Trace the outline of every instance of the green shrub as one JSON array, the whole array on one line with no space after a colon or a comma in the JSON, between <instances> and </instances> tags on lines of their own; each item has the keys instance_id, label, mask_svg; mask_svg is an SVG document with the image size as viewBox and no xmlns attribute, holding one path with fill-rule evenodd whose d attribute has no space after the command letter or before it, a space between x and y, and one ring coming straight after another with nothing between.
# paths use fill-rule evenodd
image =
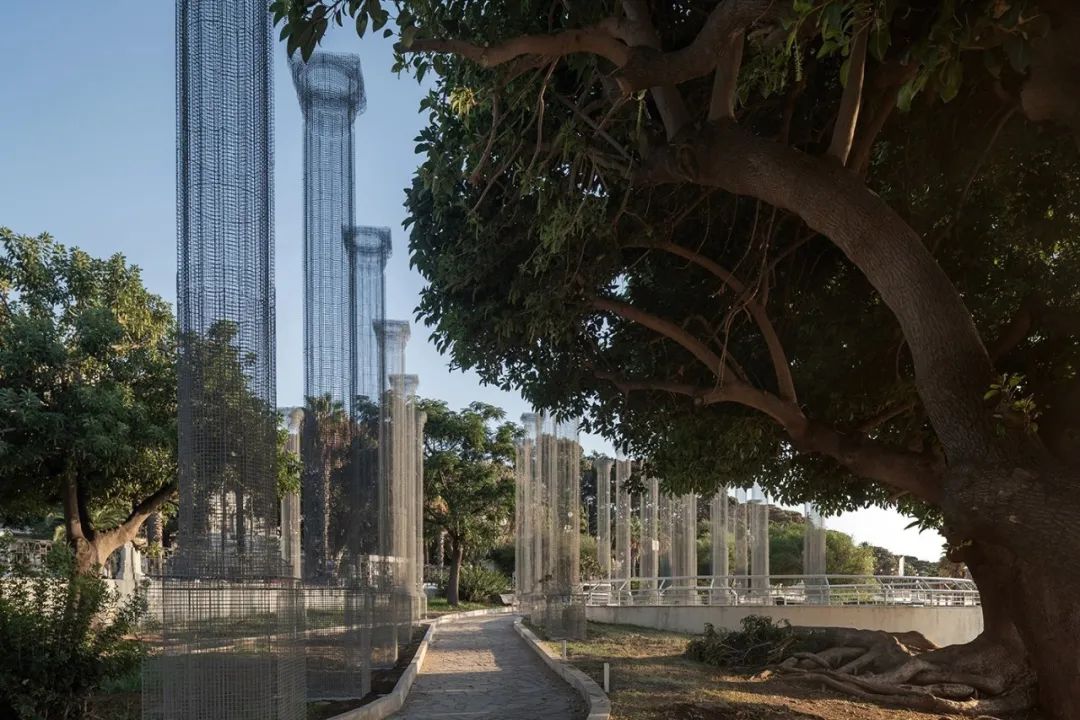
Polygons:
<instances>
[{"instance_id":1,"label":"green shrub","mask_svg":"<svg viewBox=\"0 0 1080 720\"><path fill-rule=\"evenodd\" d=\"M90 695L103 687L131 677L138 670L142 657L142 644L131 638L140 617L146 610L145 595L139 592L123 603L103 579L76 575L69 555L60 562L55 554L44 571L0 567L0 717L27 720L81 717Z\"/></svg>"},{"instance_id":2,"label":"green shrub","mask_svg":"<svg viewBox=\"0 0 1080 720\"><path fill-rule=\"evenodd\" d=\"M460 571L459 580L459 600L466 602L486 603L492 601L493 597L508 591L510 587L510 581L507 576L496 570L491 570L479 565L463 565ZM446 596L446 584L444 580L439 586L440 595Z\"/></svg>"},{"instance_id":3,"label":"green shrub","mask_svg":"<svg viewBox=\"0 0 1080 720\"><path fill-rule=\"evenodd\" d=\"M488 553L487 558L494 564L497 569L508 577L514 572L516 559L516 548L515 543L509 542L495 547Z\"/></svg>"},{"instance_id":4,"label":"green shrub","mask_svg":"<svg viewBox=\"0 0 1080 720\"><path fill-rule=\"evenodd\" d=\"M754 669L777 663L795 651L799 640L786 620L776 623L770 618L762 616L750 616L743 618L741 630L716 629L712 624L706 624L704 634L689 641L685 654L690 658L707 664L734 669Z\"/></svg>"}]
</instances>

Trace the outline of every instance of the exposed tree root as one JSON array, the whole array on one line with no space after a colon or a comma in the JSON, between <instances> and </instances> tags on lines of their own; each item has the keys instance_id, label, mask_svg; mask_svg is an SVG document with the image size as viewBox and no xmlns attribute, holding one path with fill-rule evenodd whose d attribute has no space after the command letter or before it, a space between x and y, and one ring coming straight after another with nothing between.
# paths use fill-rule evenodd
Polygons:
<instances>
[{"instance_id":1,"label":"exposed tree root","mask_svg":"<svg viewBox=\"0 0 1080 720\"><path fill-rule=\"evenodd\" d=\"M984 717L1013 713L1032 708L1036 701L1035 680L1027 665L1003 648L981 638L967 645L938 649L917 633L896 634L841 628L796 628L803 650L794 653L774 668L773 672L820 684L864 700L922 711Z\"/></svg>"}]
</instances>

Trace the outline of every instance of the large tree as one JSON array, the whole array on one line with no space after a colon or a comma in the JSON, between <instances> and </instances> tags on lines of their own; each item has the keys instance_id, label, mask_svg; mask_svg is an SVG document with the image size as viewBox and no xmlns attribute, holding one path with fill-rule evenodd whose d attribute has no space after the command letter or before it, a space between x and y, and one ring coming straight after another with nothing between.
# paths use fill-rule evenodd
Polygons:
<instances>
[{"instance_id":1,"label":"large tree","mask_svg":"<svg viewBox=\"0 0 1080 720\"><path fill-rule=\"evenodd\" d=\"M62 506L66 536L75 551L78 570L88 572L136 535L144 521L173 495L175 488L176 399L173 316L166 302L144 289L138 269L117 254L104 261L59 244L46 235L30 238L0 227L0 517L9 522L26 522ZM122 517L102 528L94 523L95 510L119 505L126 508Z\"/></svg>"},{"instance_id":2,"label":"large tree","mask_svg":"<svg viewBox=\"0 0 1080 720\"><path fill-rule=\"evenodd\" d=\"M458 581L462 564L467 554L482 556L511 532L514 509L514 444L519 432L513 423L503 422L506 414L500 408L476 401L460 411L451 411L444 401L422 399L416 406L427 414L424 436L424 512L425 532L432 536L445 531L449 545L450 565L446 599L452 605L458 605Z\"/></svg>"},{"instance_id":3,"label":"large tree","mask_svg":"<svg viewBox=\"0 0 1080 720\"><path fill-rule=\"evenodd\" d=\"M944 530L952 558L966 561L982 592L985 632L972 644L920 654L871 651L856 680L834 671L829 682L863 695L942 711L989 712L1029 704L1035 675L1042 706L1056 719L1080 717L1080 610L1078 445L1078 201L1075 138L1079 76L1074 66L1080 11L1064 1L722 0L429 3L399 2L399 66L437 75L418 149L427 155L408 194L414 262L429 281L420 310L441 346L488 381L519 388L539 407L587 414L592 425L643 457L672 490L758 480L784 501L814 499L830 510L891 502ZM276 2L292 48L309 51L330 22L352 14L361 33L388 20L379 2Z\"/></svg>"}]
</instances>

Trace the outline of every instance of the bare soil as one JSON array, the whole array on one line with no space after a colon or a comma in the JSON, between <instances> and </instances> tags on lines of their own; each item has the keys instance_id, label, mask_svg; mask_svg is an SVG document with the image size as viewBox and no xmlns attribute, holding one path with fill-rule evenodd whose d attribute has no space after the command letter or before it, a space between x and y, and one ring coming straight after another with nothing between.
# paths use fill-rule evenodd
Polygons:
<instances>
[{"instance_id":1,"label":"bare soil","mask_svg":"<svg viewBox=\"0 0 1080 720\"><path fill-rule=\"evenodd\" d=\"M636 627L589 623L589 640L568 643L568 659L602 685L603 662L610 663L612 720L941 720L959 717L889 708L856 700L823 687L778 676L761 679L736 674L684 658L683 651L691 636ZM1037 715L1014 715L1010 720L1039 720Z\"/></svg>"}]
</instances>

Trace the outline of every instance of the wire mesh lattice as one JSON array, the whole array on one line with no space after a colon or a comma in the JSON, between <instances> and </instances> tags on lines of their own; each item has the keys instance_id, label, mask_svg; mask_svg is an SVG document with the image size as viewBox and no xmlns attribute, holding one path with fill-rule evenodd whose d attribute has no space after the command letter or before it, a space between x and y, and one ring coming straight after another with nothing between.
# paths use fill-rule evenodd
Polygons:
<instances>
[{"instance_id":1,"label":"wire mesh lattice","mask_svg":"<svg viewBox=\"0 0 1080 720\"><path fill-rule=\"evenodd\" d=\"M156 646L144 664L143 717L148 720L251 719L299 720L305 716L304 659L299 644L303 615L299 592L280 544L277 494L272 199L272 47L270 18L265 0L178 0L176 7L177 98L178 354L178 444L179 526L177 548L153 590L149 623Z\"/></svg>"},{"instance_id":2,"label":"wire mesh lattice","mask_svg":"<svg viewBox=\"0 0 1080 720\"><path fill-rule=\"evenodd\" d=\"M748 515L750 554L751 588L760 593L768 592L769 558L769 524L768 520L769 508L764 492L759 485L755 484L753 488L748 506Z\"/></svg>"},{"instance_id":3,"label":"wire mesh lattice","mask_svg":"<svg viewBox=\"0 0 1080 720\"><path fill-rule=\"evenodd\" d=\"M720 486L710 501L709 527L710 531L711 555L711 573L714 580L714 587L727 579L730 569L728 537L729 523L729 498L726 486ZM718 603L725 594L719 590L714 590L713 603Z\"/></svg>"},{"instance_id":4,"label":"wire mesh lattice","mask_svg":"<svg viewBox=\"0 0 1080 720\"><path fill-rule=\"evenodd\" d=\"M359 58L354 55L314 53L306 63L296 54L290 60L292 76L304 118L304 317L305 395L310 398L328 396L349 411L352 400L352 345L357 326L356 307L353 302L354 278L349 271L353 260L350 251L354 217L354 121L365 105L363 78Z\"/></svg>"},{"instance_id":5,"label":"wire mesh lattice","mask_svg":"<svg viewBox=\"0 0 1080 720\"><path fill-rule=\"evenodd\" d=\"M153 588L150 598L151 611L147 637L159 630L160 645L144 663L142 717L147 720L235 719L246 720L299 720L306 717L304 655L298 641L303 621L300 593L295 581L246 579L242 582L224 580L166 577Z\"/></svg>"},{"instance_id":6,"label":"wire mesh lattice","mask_svg":"<svg viewBox=\"0 0 1080 720\"><path fill-rule=\"evenodd\" d=\"M631 461L624 458L617 458L615 465L615 547L614 576L621 580L629 580L633 573L632 540L632 509L631 496L627 486L631 473Z\"/></svg>"},{"instance_id":7,"label":"wire mesh lattice","mask_svg":"<svg viewBox=\"0 0 1080 720\"><path fill-rule=\"evenodd\" d=\"M272 212L272 96L269 16L262 0L244 0L226 4L201 0L179 0L177 7L178 178L179 468L180 505L178 554L170 571L181 575L232 578L263 578L281 573L281 559L277 543L277 504L274 463L276 437Z\"/></svg>"},{"instance_id":8,"label":"wire mesh lattice","mask_svg":"<svg viewBox=\"0 0 1080 720\"><path fill-rule=\"evenodd\" d=\"M519 601L524 612L553 638L583 638L585 633L584 597L581 591L580 564L581 504L580 468L581 454L577 421L557 422L548 416L530 413L522 416L526 436L517 445L516 462L519 506L515 556L522 562L517 569Z\"/></svg>"},{"instance_id":9,"label":"wire mesh lattice","mask_svg":"<svg viewBox=\"0 0 1080 720\"><path fill-rule=\"evenodd\" d=\"M648 590L656 590L658 585L655 579L660 575L660 541L659 536L660 504L659 481L656 477L648 477L645 484L646 493L640 498L641 518L641 557L639 574L643 577L644 588ZM650 602L656 602L655 594L650 593L646 596Z\"/></svg>"},{"instance_id":10,"label":"wire mesh lattice","mask_svg":"<svg viewBox=\"0 0 1080 720\"><path fill-rule=\"evenodd\" d=\"M611 474L614 462L611 458L602 457L595 460L594 467L596 474L597 500L597 550L601 576L606 579L611 579L612 558L611 515L612 508L611 489Z\"/></svg>"},{"instance_id":11,"label":"wire mesh lattice","mask_svg":"<svg viewBox=\"0 0 1080 720\"><path fill-rule=\"evenodd\" d=\"M817 506L807 502L804 507L805 519L803 555L803 574L809 576L805 578L807 603L822 603L827 601L828 587L827 576L827 548L826 544L827 534L824 518Z\"/></svg>"}]
</instances>

